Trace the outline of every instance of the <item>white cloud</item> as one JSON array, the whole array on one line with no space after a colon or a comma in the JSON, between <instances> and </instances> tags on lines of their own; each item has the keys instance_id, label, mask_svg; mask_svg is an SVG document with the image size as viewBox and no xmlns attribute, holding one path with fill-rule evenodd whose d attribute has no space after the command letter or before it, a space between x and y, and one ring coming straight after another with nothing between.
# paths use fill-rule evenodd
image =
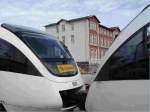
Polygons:
<instances>
[{"instance_id":1,"label":"white cloud","mask_svg":"<svg viewBox=\"0 0 150 112\"><path fill-rule=\"evenodd\" d=\"M43 26L50 23L56 22L60 19L62 18L67 19L73 18L95 14L100 20L103 24L110 26L119 26L123 27L147 4L149 3L149 0L141 0L137 2L136 0L25 0L21 1L17 0L16 1L12 0L1 0L0 3L0 23L5 22L30 26L42 29L42 25Z\"/></svg>"}]
</instances>

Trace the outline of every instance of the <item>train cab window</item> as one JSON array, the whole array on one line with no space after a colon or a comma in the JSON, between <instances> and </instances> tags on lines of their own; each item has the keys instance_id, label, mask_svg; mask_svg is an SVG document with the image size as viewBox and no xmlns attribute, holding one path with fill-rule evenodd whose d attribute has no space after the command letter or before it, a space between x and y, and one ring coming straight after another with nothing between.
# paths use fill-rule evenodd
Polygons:
<instances>
[{"instance_id":1,"label":"train cab window","mask_svg":"<svg viewBox=\"0 0 150 112\"><path fill-rule=\"evenodd\" d=\"M18 73L28 74L30 75L41 76L40 74L31 62L16 48L15 47L4 40L0 39L0 71L6 71Z\"/></svg>"},{"instance_id":2,"label":"train cab window","mask_svg":"<svg viewBox=\"0 0 150 112\"><path fill-rule=\"evenodd\" d=\"M147 46L149 58L150 58L150 29L150 25L148 26L147 27ZM150 59L149 60L149 66L150 64Z\"/></svg>"},{"instance_id":3,"label":"train cab window","mask_svg":"<svg viewBox=\"0 0 150 112\"><path fill-rule=\"evenodd\" d=\"M98 81L102 81L119 80L132 80L145 79L149 79L148 73L149 69L149 60L148 51L147 47L145 47L146 42L145 37L143 32L146 32L144 31L145 29L143 28L137 32L128 39L121 47L117 49L117 51L112 54L112 55L104 65L101 70L97 76L95 80Z\"/></svg>"},{"instance_id":4,"label":"train cab window","mask_svg":"<svg viewBox=\"0 0 150 112\"><path fill-rule=\"evenodd\" d=\"M150 24L147 28L147 41L149 47L150 44Z\"/></svg>"},{"instance_id":5,"label":"train cab window","mask_svg":"<svg viewBox=\"0 0 150 112\"><path fill-rule=\"evenodd\" d=\"M148 26L147 29L147 36L150 36L150 26Z\"/></svg>"}]
</instances>

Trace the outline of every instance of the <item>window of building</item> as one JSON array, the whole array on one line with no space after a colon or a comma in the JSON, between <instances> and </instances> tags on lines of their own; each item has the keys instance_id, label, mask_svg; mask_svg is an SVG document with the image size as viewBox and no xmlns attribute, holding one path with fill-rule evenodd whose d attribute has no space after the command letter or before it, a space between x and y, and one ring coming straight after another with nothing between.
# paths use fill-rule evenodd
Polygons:
<instances>
[{"instance_id":1,"label":"window of building","mask_svg":"<svg viewBox=\"0 0 150 112\"><path fill-rule=\"evenodd\" d=\"M99 49L99 57L101 60L101 49Z\"/></svg>"},{"instance_id":2,"label":"window of building","mask_svg":"<svg viewBox=\"0 0 150 112\"><path fill-rule=\"evenodd\" d=\"M90 34L89 41L89 43L92 43L92 34Z\"/></svg>"},{"instance_id":3,"label":"window of building","mask_svg":"<svg viewBox=\"0 0 150 112\"><path fill-rule=\"evenodd\" d=\"M91 52L90 55L91 53L91 57L92 59L96 58L97 52L95 48L91 48Z\"/></svg>"},{"instance_id":4,"label":"window of building","mask_svg":"<svg viewBox=\"0 0 150 112\"><path fill-rule=\"evenodd\" d=\"M96 44L97 43L97 39L95 34L93 39L95 40L93 40L94 42L92 43Z\"/></svg>"},{"instance_id":5,"label":"window of building","mask_svg":"<svg viewBox=\"0 0 150 112\"><path fill-rule=\"evenodd\" d=\"M148 73L149 71L149 62L148 50L145 44L147 44L146 43L143 31L145 31L143 28L142 29L130 37L117 51L113 54L112 55L105 64L99 73L99 74L96 79L97 81L101 81L118 80L126 80L149 79Z\"/></svg>"},{"instance_id":6,"label":"window of building","mask_svg":"<svg viewBox=\"0 0 150 112\"><path fill-rule=\"evenodd\" d=\"M94 36L91 32L91 44L94 44Z\"/></svg>"},{"instance_id":7,"label":"window of building","mask_svg":"<svg viewBox=\"0 0 150 112\"><path fill-rule=\"evenodd\" d=\"M103 46L102 37L100 37L100 46Z\"/></svg>"},{"instance_id":8,"label":"window of building","mask_svg":"<svg viewBox=\"0 0 150 112\"><path fill-rule=\"evenodd\" d=\"M105 46L108 47L108 43L106 42L108 42L106 38L105 42Z\"/></svg>"},{"instance_id":9,"label":"window of building","mask_svg":"<svg viewBox=\"0 0 150 112\"><path fill-rule=\"evenodd\" d=\"M62 41L65 45L65 36L62 36Z\"/></svg>"},{"instance_id":10,"label":"window of building","mask_svg":"<svg viewBox=\"0 0 150 112\"><path fill-rule=\"evenodd\" d=\"M103 39L103 47L105 47L105 36Z\"/></svg>"},{"instance_id":11,"label":"window of building","mask_svg":"<svg viewBox=\"0 0 150 112\"><path fill-rule=\"evenodd\" d=\"M95 55L94 57L96 60L97 56L97 49L95 49Z\"/></svg>"},{"instance_id":12,"label":"window of building","mask_svg":"<svg viewBox=\"0 0 150 112\"><path fill-rule=\"evenodd\" d=\"M110 47L110 39L108 42L108 47Z\"/></svg>"},{"instance_id":13,"label":"window of building","mask_svg":"<svg viewBox=\"0 0 150 112\"><path fill-rule=\"evenodd\" d=\"M56 32L59 33L59 26L56 26Z\"/></svg>"},{"instance_id":14,"label":"window of building","mask_svg":"<svg viewBox=\"0 0 150 112\"><path fill-rule=\"evenodd\" d=\"M15 47L4 40L2 39L0 39L0 71L5 71L19 73L33 75L38 76L42 76L30 61Z\"/></svg>"},{"instance_id":15,"label":"window of building","mask_svg":"<svg viewBox=\"0 0 150 112\"><path fill-rule=\"evenodd\" d=\"M104 36L103 40L103 44L105 45L102 46L106 47L106 40Z\"/></svg>"},{"instance_id":16,"label":"window of building","mask_svg":"<svg viewBox=\"0 0 150 112\"><path fill-rule=\"evenodd\" d=\"M98 51L98 47L96 51L97 53L96 57L97 55L97 60L99 58Z\"/></svg>"},{"instance_id":17,"label":"window of building","mask_svg":"<svg viewBox=\"0 0 150 112\"><path fill-rule=\"evenodd\" d=\"M113 37L113 32L111 32L111 36Z\"/></svg>"},{"instance_id":18,"label":"window of building","mask_svg":"<svg viewBox=\"0 0 150 112\"><path fill-rule=\"evenodd\" d=\"M110 32L108 29L107 34L109 37L109 32Z\"/></svg>"},{"instance_id":19,"label":"window of building","mask_svg":"<svg viewBox=\"0 0 150 112\"><path fill-rule=\"evenodd\" d=\"M94 22L90 22L90 29L95 30L96 30L96 23Z\"/></svg>"},{"instance_id":20,"label":"window of building","mask_svg":"<svg viewBox=\"0 0 150 112\"><path fill-rule=\"evenodd\" d=\"M94 44L94 35L92 33L92 44Z\"/></svg>"},{"instance_id":21,"label":"window of building","mask_svg":"<svg viewBox=\"0 0 150 112\"><path fill-rule=\"evenodd\" d=\"M92 40L91 39L91 34L89 34L89 42L90 44Z\"/></svg>"},{"instance_id":22,"label":"window of building","mask_svg":"<svg viewBox=\"0 0 150 112\"><path fill-rule=\"evenodd\" d=\"M65 25L63 23L62 28L63 33L65 30Z\"/></svg>"},{"instance_id":23,"label":"window of building","mask_svg":"<svg viewBox=\"0 0 150 112\"><path fill-rule=\"evenodd\" d=\"M94 58L93 57L94 52L93 54L93 48L90 48L90 58Z\"/></svg>"},{"instance_id":24,"label":"window of building","mask_svg":"<svg viewBox=\"0 0 150 112\"><path fill-rule=\"evenodd\" d=\"M98 39L96 34L95 36L95 43L97 46L98 43Z\"/></svg>"},{"instance_id":25,"label":"window of building","mask_svg":"<svg viewBox=\"0 0 150 112\"><path fill-rule=\"evenodd\" d=\"M102 30L101 26L99 29L99 33L101 34Z\"/></svg>"},{"instance_id":26,"label":"window of building","mask_svg":"<svg viewBox=\"0 0 150 112\"><path fill-rule=\"evenodd\" d=\"M95 44L95 36L96 35L92 34L93 38L93 44Z\"/></svg>"},{"instance_id":27,"label":"window of building","mask_svg":"<svg viewBox=\"0 0 150 112\"><path fill-rule=\"evenodd\" d=\"M103 29L103 33L105 36L105 29Z\"/></svg>"},{"instance_id":28,"label":"window of building","mask_svg":"<svg viewBox=\"0 0 150 112\"><path fill-rule=\"evenodd\" d=\"M109 37L111 37L111 30L109 33Z\"/></svg>"},{"instance_id":29,"label":"window of building","mask_svg":"<svg viewBox=\"0 0 150 112\"><path fill-rule=\"evenodd\" d=\"M104 35L106 35L106 29L104 29Z\"/></svg>"},{"instance_id":30,"label":"window of building","mask_svg":"<svg viewBox=\"0 0 150 112\"><path fill-rule=\"evenodd\" d=\"M108 30L106 30L106 36L108 36Z\"/></svg>"},{"instance_id":31,"label":"window of building","mask_svg":"<svg viewBox=\"0 0 150 112\"><path fill-rule=\"evenodd\" d=\"M93 29L96 30L96 23L93 24Z\"/></svg>"},{"instance_id":32,"label":"window of building","mask_svg":"<svg viewBox=\"0 0 150 112\"><path fill-rule=\"evenodd\" d=\"M93 57L94 59L96 54L94 53L96 53L94 48L93 51Z\"/></svg>"},{"instance_id":33,"label":"window of building","mask_svg":"<svg viewBox=\"0 0 150 112\"><path fill-rule=\"evenodd\" d=\"M97 37L97 45L99 45L99 37Z\"/></svg>"},{"instance_id":34,"label":"window of building","mask_svg":"<svg viewBox=\"0 0 150 112\"><path fill-rule=\"evenodd\" d=\"M75 40L74 35L71 35L71 43L74 44L75 42Z\"/></svg>"},{"instance_id":35,"label":"window of building","mask_svg":"<svg viewBox=\"0 0 150 112\"><path fill-rule=\"evenodd\" d=\"M109 46L109 40L107 40L107 49Z\"/></svg>"},{"instance_id":36,"label":"window of building","mask_svg":"<svg viewBox=\"0 0 150 112\"><path fill-rule=\"evenodd\" d=\"M101 43L100 42L100 37L99 35L98 42L99 47Z\"/></svg>"},{"instance_id":37,"label":"window of building","mask_svg":"<svg viewBox=\"0 0 150 112\"><path fill-rule=\"evenodd\" d=\"M105 29L103 27L103 35L105 35Z\"/></svg>"},{"instance_id":38,"label":"window of building","mask_svg":"<svg viewBox=\"0 0 150 112\"><path fill-rule=\"evenodd\" d=\"M103 57L103 49L101 49L101 57Z\"/></svg>"},{"instance_id":39,"label":"window of building","mask_svg":"<svg viewBox=\"0 0 150 112\"><path fill-rule=\"evenodd\" d=\"M108 35L110 38L110 31L108 31Z\"/></svg>"},{"instance_id":40,"label":"window of building","mask_svg":"<svg viewBox=\"0 0 150 112\"><path fill-rule=\"evenodd\" d=\"M108 29L108 35L109 37L109 32L110 32Z\"/></svg>"},{"instance_id":41,"label":"window of building","mask_svg":"<svg viewBox=\"0 0 150 112\"><path fill-rule=\"evenodd\" d=\"M102 28L100 26L100 34L102 34Z\"/></svg>"}]
</instances>

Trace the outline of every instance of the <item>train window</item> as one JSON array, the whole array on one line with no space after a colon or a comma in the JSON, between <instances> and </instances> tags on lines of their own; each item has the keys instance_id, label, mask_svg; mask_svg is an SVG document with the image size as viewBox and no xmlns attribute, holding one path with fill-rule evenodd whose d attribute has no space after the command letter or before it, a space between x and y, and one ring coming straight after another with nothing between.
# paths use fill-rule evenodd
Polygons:
<instances>
[{"instance_id":1,"label":"train window","mask_svg":"<svg viewBox=\"0 0 150 112\"><path fill-rule=\"evenodd\" d=\"M105 64L102 68L97 77L96 76L96 81L101 81L118 80L132 80L143 79L147 79L149 78L148 74L149 68L149 63L148 58L149 58L147 54L148 51L146 47L145 46L146 42L144 38L144 35L143 30L145 29L142 29L128 39L117 51L113 54L112 55Z\"/></svg>"},{"instance_id":2,"label":"train window","mask_svg":"<svg viewBox=\"0 0 150 112\"><path fill-rule=\"evenodd\" d=\"M63 43L53 39L49 38L48 36L36 33L24 32L20 32L20 35L18 37L22 38L22 39L25 43L26 44L30 47L43 63L49 71L53 74L57 76L64 77L76 75L78 72L75 62L73 58L69 52L69 51L65 45Z\"/></svg>"},{"instance_id":3,"label":"train window","mask_svg":"<svg viewBox=\"0 0 150 112\"><path fill-rule=\"evenodd\" d=\"M147 41L149 47L150 44L150 24L147 28Z\"/></svg>"},{"instance_id":4,"label":"train window","mask_svg":"<svg viewBox=\"0 0 150 112\"><path fill-rule=\"evenodd\" d=\"M31 62L16 48L15 47L4 40L0 39L0 70L4 71L8 71L18 73L20 73L32 75L41 76L40 74Z\"/></svg>"},{"instance_id":5,"label":"train window","mask_svg":"<svg viewBox=\"0 0 150 112\"><path fill-rule=\"evenodd\" d=\"M149 58L150 58L150 24L147 28L147 45ZM149 64L150 64L150 60L149 59Z\"/></svg>"},{"instance_id":6,"label":"train window","mask_svg":"<svg viewBox=\"0 0 150 112\"><path fill-rule=\"evenodd\" d=\"M147 36L150 36L150 26L148 26L147 29Z\"/></svg>"}]
</instances>

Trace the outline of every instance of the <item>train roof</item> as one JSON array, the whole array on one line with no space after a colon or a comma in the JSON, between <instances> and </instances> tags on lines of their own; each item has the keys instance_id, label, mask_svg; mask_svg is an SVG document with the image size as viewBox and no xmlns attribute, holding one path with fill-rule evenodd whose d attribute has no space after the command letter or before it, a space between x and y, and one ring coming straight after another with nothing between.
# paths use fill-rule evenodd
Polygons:
<instances>
[{"instance_id":1,"label":"train roof","mask_svg":"<svg viewBox=\"0 0 150 112\"><path fill-rule=\"evenodd\" d=\"M41 35L49 36L51 39L58 40L54 38L55 37L43 31L29 27L26 26L16 25L4 23L0 25L2 26L0 27L2 27L13 33L17 35L19 33L24 32L33 33Z\"/></svg>"}]
</instances>

